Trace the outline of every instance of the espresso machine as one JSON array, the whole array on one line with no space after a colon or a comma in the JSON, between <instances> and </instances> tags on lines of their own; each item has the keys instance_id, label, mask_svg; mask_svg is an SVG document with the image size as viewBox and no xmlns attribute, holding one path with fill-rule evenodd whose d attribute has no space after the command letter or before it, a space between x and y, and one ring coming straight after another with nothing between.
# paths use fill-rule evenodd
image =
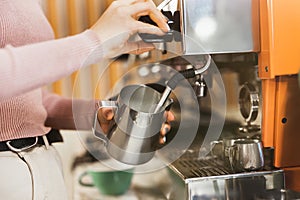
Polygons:
<instances>
[{"instance_id":1,"label":"espresso machine","mask_svg":"<svg viewBox=\"0 0 300 200\"><path fill-rule=\"evenodd\" d=\"M300 33L300 16L297 11L300 6L300 2L296 0L182 0L175 1L165 1L162 10L168 17L171 30L166 37L154 38L148 35L141 35L144 40L157 42L163 53L153 55L155 60L159 59L159 64L170 66L179 71L188 69L192 66L195 70L204 66L207 61L207 55L210 55L222 78L222 84L216 83L210 69L189 80L198 99L200 115L197 133L191 145L180 157L170 164L168 168L174 184L170 190L164 191L168 199L279 199L298 199L295 194L291 195L291 190L300 192L300 157L296 155L297 150L300 145L299 131L297 127L300 117L300 92L298 80L298 73L300 69L300 62L297 56L300 51L300 41L297 37ZM215 156L215 150L224 153L224 149L219 149L211 143L214 139L222 140L228 138L248 138L261 142L264 161L262 168L236 171L226 165L222 156ZM219 93L220 88L226 92L220 98L225 99L225 109L216 105L213 99L215 93ZM222 126L219 137L206 140L210 133L209 128ZM170 133L167 138L172 141L172 133ZM177 154L175 147L171 155ZM173 128L176 135L176 123ZM215 120L211 120L214 116L218 116Z\"/></svg>"}]
</instances>

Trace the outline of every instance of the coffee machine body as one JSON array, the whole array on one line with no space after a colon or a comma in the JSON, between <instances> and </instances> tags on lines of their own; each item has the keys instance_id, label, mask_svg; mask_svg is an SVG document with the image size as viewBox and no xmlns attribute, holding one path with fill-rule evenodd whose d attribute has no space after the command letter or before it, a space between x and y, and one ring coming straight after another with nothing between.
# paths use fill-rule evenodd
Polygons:
<instances>
[{"instance_id":1,"label":"coffee machine body","mask_svg":"<svg viewBox=\"0 0 300 200\"><path fill-rule=\"evenodd\" d=\"M178 45L167 44L171 51L175 49L185 58L198 58L202 55L210 54L219 69L223 79L227 97L227 110L225 123L236 122L243 124L241 130L230 135L240 137L243 131L247 133L254 130L258 133L252 135L260 138L265 149L271 157L267 162L275 173L283 172L279 174L284 176L284 182L276 189L291 189L300 192L300 158L294 155L300 145L299 125L300 111L300 93L298 75L300 68L300 61L297 56L300 51L300 41L298 37L300 33L300 18L298 12L300 2L296 0L279 1L270 0L179 0L176 7L180 14L180 30L182 37L180 42L175 41ZM239 91L243 85L248 83L253 84L256 89L259 100L259 110L255 121L245 122L240 113ZM210 97L199 100L200 110L212 110ZM172 65L176 68L183 63L181 59L173 58L166 60L162 57L161 63ZM179 172L175 162L170 168L175 172ZM184 180L184 173L179 173L179 177ZM200 117L200 125L205 119ZM218 89L212 84L211 89ZM241 175L237 172L236 176Z\"/></svg>"}]
</instances>

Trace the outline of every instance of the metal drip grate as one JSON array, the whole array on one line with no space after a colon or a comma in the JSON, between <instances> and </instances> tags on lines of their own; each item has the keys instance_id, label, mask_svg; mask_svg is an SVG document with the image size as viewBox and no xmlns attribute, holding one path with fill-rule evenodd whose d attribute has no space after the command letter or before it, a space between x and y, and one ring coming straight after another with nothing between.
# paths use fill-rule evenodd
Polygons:
<instances>
[{"instance_id":1,"label":"metal drip grate","mask_svg":"<svg viewBox=\"0 0 300 200\"><path fill-rule=\"evenodd\" d=\"M172 168L176 170L177 173L179 173L185 178L203 177L214 176L226 175L230 174L230 171L222 165L222 163L218 160L214 158L208 159L195 159L187 158L189 159L183 158L185 159L180 159L176 161L172 164Z\"/></svg>"}]
</instances>

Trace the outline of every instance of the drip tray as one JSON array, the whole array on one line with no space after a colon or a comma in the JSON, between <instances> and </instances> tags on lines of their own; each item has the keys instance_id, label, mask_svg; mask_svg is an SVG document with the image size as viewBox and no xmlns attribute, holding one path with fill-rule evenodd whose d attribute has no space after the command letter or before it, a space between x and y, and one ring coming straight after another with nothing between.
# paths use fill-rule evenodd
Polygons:
<instances>
[{"instance_id":1,"label":"drip tray","mask_svg":"<svg viewBox=\"0 0 300 200\"><path fill-rule=\"evenodd\" d=\"M179 173L181 177L185 179L199 177L208 177L215 176L226 175L230 174L229 170L220 164L222 163L222 162L216 159L201 159L203 160L197 159L179 159L172 164L172 167Z\"/></svg>"},{"instance_id":2,"label":"drip tray","mask_svg":"<svg viewBox=\"0 0 300 200\"><path fill-rule=\"evenodd\" d=\"M258 171L241 173L233 173L225 167L223 161L212 157L200 159L195 156L189 155L188 156L184 156L172 163L169 167L170 174L173 181L172 189L165 194L169 199L180 200L220 199L235 199L233 200L242 199L255 199L257 196L270 190L280 190L285 188L283 170Z\"/></svg>"}]
</instances>

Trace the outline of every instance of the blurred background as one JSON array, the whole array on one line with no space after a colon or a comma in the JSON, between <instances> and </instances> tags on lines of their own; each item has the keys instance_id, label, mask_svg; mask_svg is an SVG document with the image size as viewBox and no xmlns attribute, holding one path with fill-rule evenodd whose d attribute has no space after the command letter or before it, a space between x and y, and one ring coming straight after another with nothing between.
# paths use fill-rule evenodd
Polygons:
<instances>
[{"instance_id":1,"label":"blurred background","mask_svg":"<svg viewBox=\"0 0 300 200\"><path fill-rule=\"evenodd\" d=\"M126 55L119 59L105 63L102 62L88 67L72 74L72 75L47 86L48 90L65 97L76 98L82 98L91 99L91 97L102 99L106 98L111 88L113 87L123 74L133 66L137 64L136 56L132 55L128 56ZM81 32L87 29L93 25L105 10L114 0L42 0L42 5L46 15L50 22L54 30L55 36L57 38L67 37ZM72 168L75 158L85 153L86 151L82 142L83 138L78 135L76 131L68 130L61 130L64 139L64 143L55 145L62 158L66 183L68 188L70 199L74 199L74 183L76 182ZM88 137L92 136L90 130L85 133ZM160 3L160 0L156 0L155 3ZM101 81L98 79L101 75Z\"/></svg>"},{"instance_id":2,"label":"blurred background","mask_svg":"<svg viewBox=\"0 0 300 200\"><path fill-rule=\"evenodd\" d=\"M112 1L113 0L43 0L42 2L45 13L51 24L54 30L56 39L76 34L81 32L93 25ZM110 88L113 86L116 79L121 72L127 68L126 64L119 61L117 61L110 64L111 66L106 72L107 74L101 83L101 87L96 88L99 74L102 74L100 64L96 64L85 69L84 71L76 72L70 76L58 81L51 85L47 86L47 89L65 97L84 98L90 98L94 96L97 98L104 98ZM80 155L86 151L82 144L81 140L75 131L61 130L64 140L64 144L56 144L56 147L61 155L64 167L65 178L69 193L70 199L74 199L74 180L72 168L72 165L76 156ZM87 131L87 135L91 134Z\"/></svg>"}]
</instances>

